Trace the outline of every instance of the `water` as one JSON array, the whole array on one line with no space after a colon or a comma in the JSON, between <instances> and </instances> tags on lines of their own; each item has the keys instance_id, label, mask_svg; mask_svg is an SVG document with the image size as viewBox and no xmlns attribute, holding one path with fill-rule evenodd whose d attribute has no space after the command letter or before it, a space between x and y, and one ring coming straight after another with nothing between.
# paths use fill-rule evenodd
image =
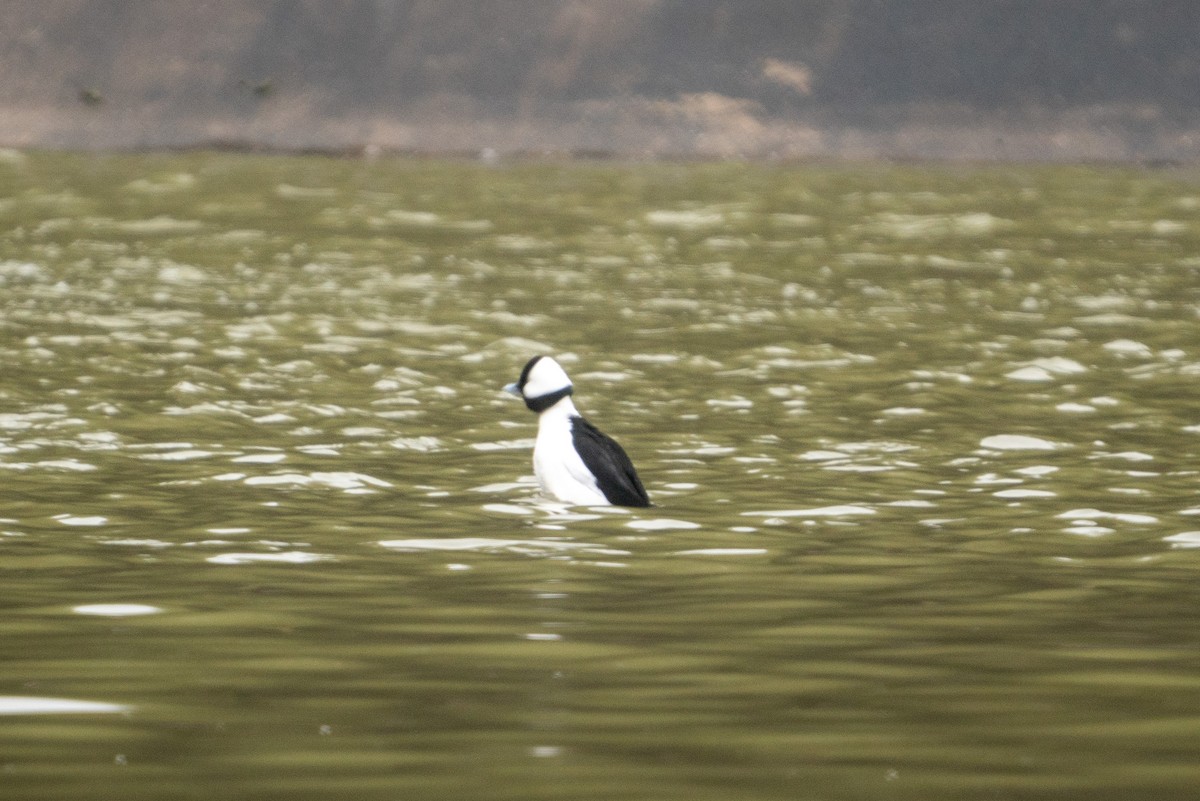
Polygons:
<instances>
[{"instance_id":1,"label":"water","mask_svg":"<svg viewBox=\"0 0 1200 801\"><path fill-rule=\"evenodd\" d=\"M1200 500L1198 492L1200 191L1195 175L1110 168L783 167L764 165L511 165L197 155L104 157L3 152L0 156L0 572L5 590L0 629L0 787L4 798L712 799L1185 798L1200 783ZM647 511L568 509L542 503L529 477L534 418L500 389L535 352L557 353L576 381L578 406L627 447L658 506Z\"/></svg>"}]
</instances>

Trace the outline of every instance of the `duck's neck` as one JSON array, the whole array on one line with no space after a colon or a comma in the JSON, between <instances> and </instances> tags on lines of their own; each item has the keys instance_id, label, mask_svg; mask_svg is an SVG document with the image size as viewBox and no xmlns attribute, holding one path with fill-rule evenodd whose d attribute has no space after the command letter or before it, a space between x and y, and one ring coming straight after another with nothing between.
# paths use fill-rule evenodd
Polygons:
<instances>
[{"instance_id":1,"label":"duck's neck","mask_svg":"<svg viewBox=\"0 0 1200 801\"><path fill-rule=\"evenodd\" d=\"M564 397L553 405L539 414L539 426L550 425L557 425L567 421L572 417L580 416L570 397Z\"/></svg>"}]
</instances>

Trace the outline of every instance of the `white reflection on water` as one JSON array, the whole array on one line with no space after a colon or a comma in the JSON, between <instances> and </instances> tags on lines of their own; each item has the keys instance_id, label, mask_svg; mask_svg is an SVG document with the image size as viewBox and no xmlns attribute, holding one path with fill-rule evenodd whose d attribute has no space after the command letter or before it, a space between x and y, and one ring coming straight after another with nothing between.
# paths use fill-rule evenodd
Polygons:
<instances>
[{"instance_id":1,"label":"white reflection on water","mask_svg":"<svg viewBox=\"0 0 1200 801\"><path fill-rule=\"evenodd\" d=\"M1173 548L1200 548L1200 531L1188 531L1164 537L1164 541L1170 543Z\"/></svg>"},{"instance_id":2,"label":"white reflection on water","mask_svg":"<svg viewBox=\"0 0 1200 801\"><path fill-rule=\"evenodd\" d=\"M234 463L269 464L275 464L287 460L287 455L283 453L275 452L269 453L255 453L234 457L230 461Z\"/></svg>"},{"instance_id":3,"label":"white reflection on water","mask_svg":"<svg viewBox=\"0 0 1200 801\"><path fill-rule=\"evenodd\" d=\"M162 453L148 454L142 455L140 458L147 460L166 461L187 461L211 458L222 454L212 451L197 449L182 449L176 450L166 451Z\"/></svg>"},{"instance_id":4,"label":"white reflection on water","mask_svg":"<svg viewBox=\"0 0 1200 801\"><path fill-rule=\"evenodd\" d=\"M207 563L222 565L243 565L261 563L307 564L335 559L332 555L298 551L285 551L283 552L255 553L245 552L224 553L206 558Z\"/></svg>"},{"instance_id":5,"label":"white reflection on water","mask_svg":"<svg viewBox=\"0 0 1200 801\"><path fill-rule=\"evenodd\" d=\"M626 527L641 531L693 530L701 528L700 524L689 521L664 518L634 520L626 523Z\"/></svg>"},{"instance_id":6,"label":"white reflection on water","mask_svg":"<svg viewBox=\"0 0 1200 801\"><path fill-rule=\"evenodd\" d=\"M88 527L103 526L108 523L108 518L101 516L76 516L65 514L57 515L53 518L63 525L81 527Z\"/></svg>"},{"instance_id":7,"label":"white reflection on water","mask_svg":"<svg viewBox=\"0 0 1200 801\"><path fill-rule=\"evenodd\" d=\"M111 703L57 698L10 696L0 696L0 715L88 714L124 713L132 711L133 707Z\"/></svg>"},{"instance_id":8,"label":"white reflection on water","mask_svg":"<svg viewBox=\"0 0 1200 801\"><path fill-rule=\"evenodd\" d=\"M1029 450L1046 451L1057 450L1067 446L1063 443L1056 442L1043 438L1026 435L1002 434L985 437L980 442L980 447L991 450Z\"/></svg>"},{"instance_id":9,"label":"white reflection on water","mask_svg":"<svg viewBox=\"0 0 1200 801\"><path fill-rule=\"evenodd\" d=\"M1092 508L1083 508L1070 510L1058 514L1057 518L1078 521L1093 521L1105 519L1139 525L1153 525L1159 522L1158 517L1142 514L1107 512Z\"/></svg>"},{"instance_id":10,"label":"white reflection on water","mask_svg":"<svg viewBox=\"0 0 1200 801\"><path fill-rule=\"evenodd\" d=\"M765 548L703 548L701 549L694 549L684 550L673 552L679 556L751 556L766 555L769 551Z\"/></svg>"},{"instance_id":11,"label":"white reflection on water","mask_svg":"<svg viewBox=\"0 0 1200 801\"><path fill-rule=\"evenodd\" d=\"M0 469L21 471L33 469L38 470L81 472L90 472L98 469L95 465L74 459L59 459L55 460L46 460L34 462L8 462L0 463ZM5 448L0 448L0 453L6 452Z\"/></svg>"},{"instance_id":12,"label":"white reflection on water","mask_svg":"<svg viewBox=\"0 0 1200 801\"><path fill-rule=\"evenodd\" d=\"M1010 499L1022 499L1045 498L1055 497L1059 494L1053 491L1015 488L1011 489L1002 490L992 493L994 497Z\"/></svg>"},{"instance_id":13,"label":"white reflection on water","mask_svg":"<svg viewBox=\"0 0 1200 801\"><path fill-rule=\"evenodd\" d=\"M689 210L674 210L666 209L649 211L644 214L645 221L653 226L665 228L674 228L686 230L715 227L725 222L725 215L719 210L708 208L700 208Z\"/></svg>"},{"instance_id":14,"label":"white reflection on water","mask_svg":"<svg viewBox=\"0 0 1200 801\"><path fill-rule=\"evenodd\" d=\"M71 610L77 614L107 617L126 617L156 614L162 612L161 608L144 604L114 603L90 604L76 606Z\"/></svg>"}]
</instances>

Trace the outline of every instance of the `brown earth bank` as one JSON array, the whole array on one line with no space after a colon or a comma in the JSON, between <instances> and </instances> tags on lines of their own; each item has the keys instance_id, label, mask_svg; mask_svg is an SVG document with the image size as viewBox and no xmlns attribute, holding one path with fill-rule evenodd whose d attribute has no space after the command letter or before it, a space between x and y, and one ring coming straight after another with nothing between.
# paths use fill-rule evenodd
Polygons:
<instances>
[{"instance_id":1,"label":"brown earth bank","mask_svg":"<svg viewBox=\"0 0 1200 801\"><path fill-rule=\"evenodd\" d=\"M928 0L596 0L592 2L331 0L121 3L114 0L9 0L0 12L0 145L37 148L155 149L205 146L338 152L398 152L495 156L560 154L622 157L825 158L1194 162L1200 151L1200 4L1189 2L998 0L984 4Z\"/></svg>"}]
</instances>

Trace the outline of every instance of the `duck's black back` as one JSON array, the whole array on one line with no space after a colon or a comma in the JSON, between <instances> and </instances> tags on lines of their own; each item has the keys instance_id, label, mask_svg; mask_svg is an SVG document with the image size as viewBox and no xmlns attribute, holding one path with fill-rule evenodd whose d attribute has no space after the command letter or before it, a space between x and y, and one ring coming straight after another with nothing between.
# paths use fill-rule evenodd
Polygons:
<instances>
[{"instance_id":1,"label":"duck's black back","mask_svg":"<svg viewBox=\"0 0 1200 801\"><path fill-rule=\"evenodd\" d=\"M647 507L651 505L648 495L631 461L621 446L582 417L572 417L572 438L574 446L588 470L595 476L599 489L611 504L630 507Z\"/></svg>"}]
</instances>

